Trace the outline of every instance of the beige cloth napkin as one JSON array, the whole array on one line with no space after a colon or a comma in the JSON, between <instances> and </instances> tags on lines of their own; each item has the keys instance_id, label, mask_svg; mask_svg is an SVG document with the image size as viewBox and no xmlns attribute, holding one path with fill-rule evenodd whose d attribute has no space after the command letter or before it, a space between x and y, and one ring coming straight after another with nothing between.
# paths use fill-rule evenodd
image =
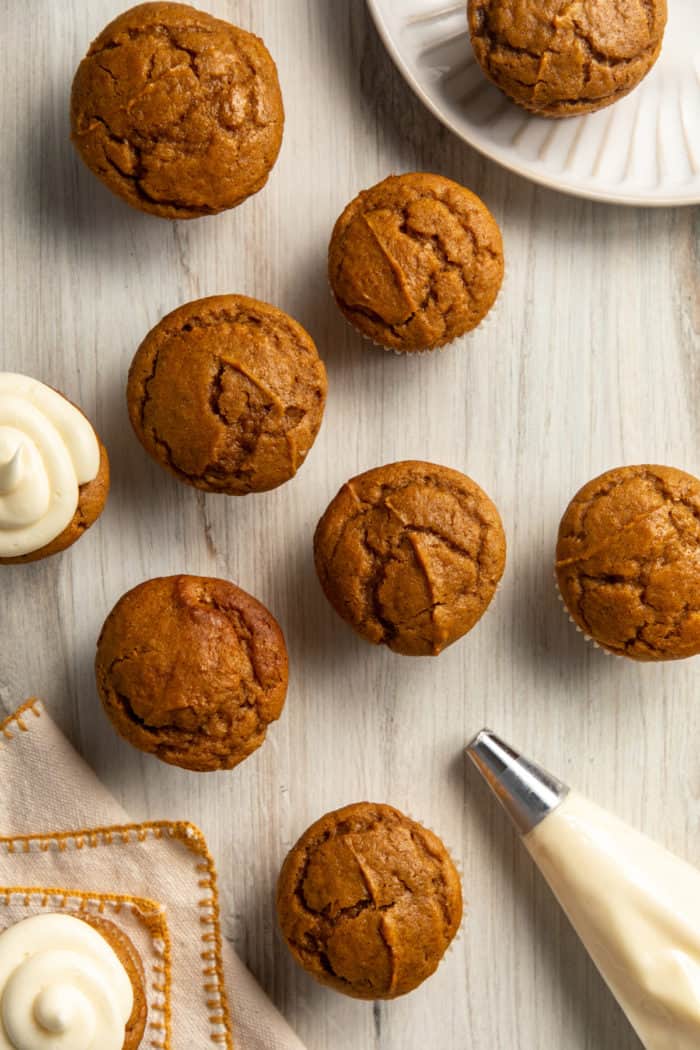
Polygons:
<instances>
[{"instance_id":1,"label":"beige cloth napkin","mask_svg":"<svg viewBox=\"0 0 700 1050\"><path fill-rule=\"evenodd\" d=\"M239 1050L304 1050L300 1042L229 945L220 937L216 875L201 832L191 824L165 822L134 825L60 732L39 702L31 702L0 726L0 928L43 910L94 911L119 924L132 940L144 963L150 1021L141 1046L174 1050L203 1050L207 1045Z\"/></svg>"}]
</instances>

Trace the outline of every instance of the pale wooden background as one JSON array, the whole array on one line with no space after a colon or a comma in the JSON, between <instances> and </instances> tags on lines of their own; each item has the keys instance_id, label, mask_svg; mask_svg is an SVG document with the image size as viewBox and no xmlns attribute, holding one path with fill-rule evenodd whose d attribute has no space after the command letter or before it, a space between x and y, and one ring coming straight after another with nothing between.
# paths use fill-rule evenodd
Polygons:
<instances>
[{"instance_id":1,"label":"pale wooden background","mask_svg":"<svg viewBox=\"0 0 700 1050\"><path fill-rule=\"evenodd\" d=\"M225 932L311 1050L628 1050L639 1045L505 822L462 761L465 740L486 722L596 799L700 864L700 660L659 667L634 666L605 657L582 642L559 609L552 583L553 546L559 516L573 491L597 472L620 463L661 462L700 472L697 231L693 210L645 212L590 204L536 188L486 162L448 134L415 101L384 53L360 0L209 0L209 9L262 34L279 64L288 117L283 153L267 189L233 213L185 224L143 217L110 196L78 163L68 139L67 103L72 72L89 41L122 6L121 0L3 0L1 368L31 372L76 398L97 424L111 453L114 475L112 496L102 522L67 555L38 565L2 570L0 704L7 712L31 692L44 697L60 724L133 817L188 818L203 826L219 864ZM328 365L330 394L324 430L297 480L271 494L235 499L202 496L172 480L150 462L130 433L123 392L128 363L143 334L166 312L187 299L219 292L245 292L286 308L311 330ZM285 627L293 673L286 711L262 750L231 775L191 775L162 765L119 742L101 714L91 673L94 646L103 618L123 591L148 576L179 571L228 576L269 604ZM500 507L509 539L509 565L493 608L472 635L433 661L401 658L358 641L324 603L311 563L311 531L330 497L350 474L404 456L426 458L464 470L484 486ZM326 809L363 798L392 802L440 832L462 865L469 915L456 946L434 978L405 1000L374 1008L319 988L294 967L276 932L272 892L283 854L306 826ZM510 277L495 324L441 354L410 360L370 349L344 325L330 298L324 272L326 245L335 216L356 192L394 171L437 170L474 188L492 207L504 231Z\"/></svg>"}]
</instances>

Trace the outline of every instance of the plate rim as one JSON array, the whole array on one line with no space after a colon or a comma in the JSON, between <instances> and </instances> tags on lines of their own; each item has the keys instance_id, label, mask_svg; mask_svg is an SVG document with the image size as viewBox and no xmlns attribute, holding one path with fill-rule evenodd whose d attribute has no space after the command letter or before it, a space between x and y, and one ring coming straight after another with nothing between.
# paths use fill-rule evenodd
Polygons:
<instances>
[{"instance_id":1,"label":"plate rim","mask_svg":"<svg viewBox=\"0 0 700 1050\"><path fill-rule=\"evenodd\" d=\"M492 151L472 140L466 132L458 127L425 90L398 48L386 22L384 13L381 7L382 0L365 0L371 16L383 44L395 65L411 89L427 109L453 134L478 153L509 171L529 181L560 193L600 203L649 208L689 207L700 205L700 194L681 197L659 197L627 195L617 196L608 192L559 182L555 179L531 170L499 155L497 146Z\"/></svg>"}]
</instances>

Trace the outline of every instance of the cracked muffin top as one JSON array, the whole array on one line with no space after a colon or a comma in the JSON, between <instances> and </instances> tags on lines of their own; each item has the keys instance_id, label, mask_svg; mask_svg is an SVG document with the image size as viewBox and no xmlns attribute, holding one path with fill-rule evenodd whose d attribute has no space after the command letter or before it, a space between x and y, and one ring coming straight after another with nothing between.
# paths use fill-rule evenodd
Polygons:
<instances>
[{"instance_id":1,"label":"cracked muffin top","mask_svg":"<svg viewBox=\"0 0 700 1050\"><path fill-rule=\"evenodd\" d=\"M644 662L685 658L700 653L700 480L675 468L644 465L613 469L585 485L573 499L562 518L556 553L556 573L560 591L570 616L586 635L610 652Z\"/></svg>"},{"instance_id":2,"label":"cracked muffin top","mask_svg":"<svg viewBox=\"0 0 700 1050\"><path fill-rule=\"evenodd\" d=\"M436 655L474 627L490 603L505 567L506 541L498 511L484 491L467 476L445 467L415 460L378 467L348 481L330 504L317 527L314 542L315 563L320 582L331 605L363 638L406 655Z\"/></svg>"},{"instance_id":3,"label":"cracked muffin top","mask_svg":"<svg viewBox=\"0 0 700 1050\"><path fill-rule=\"evenodd\" d=\"M72 139L85 163L113 192L138 209L164 218L183 219L212 214L234 207L264 186L281 147L284 113L276 67L263 42L254 35L183 3L143 3L121 14L98 35L75 74L71 99Z\"/></svg>"},{"instance_id":4,"label":"cracked muffin top","mask_svg":"<svg viewBox=\"0 0 700 1050\"><path fill-rule=\"evenodd\" d=\"M337 304L348 321L362 334L382 347L407 352L430 350L446 344L478 326L495 302L503 279L504 265L501 232L485 204L474 193L440 175L416 173L390 177L360 195L347 206L335 225L329 249L329 278Z\"/></svg>"},{"instance_id":5,"label":"cracked muffin top","mask_svg":"<svg viewBox=\"0 0 700 1050\"><path fill-rule=\"evenodd\" d=\"M666 0L535 0L469 0L469 24L474 54L488 77L515 102L529 110L546 117L566 117L597 110L613 103L633 90L653 66L660 53L667 16Z\"/></svg>"},{"instance_id":6,"label":"cracked muffin top","mask_svg":"<svg viewBox=\"0 0 700 1050\"><path fill-rule=\"evenodd\" d=\"M329 813L309 828L288 854L278 880L277 907L281 929L294 959L319 982L358 999L391 999L413 990L434 972L457 931L462 917L462 896L459 875L440 838L390 806L363 802Z\"/></svg>"},{"instance_id":7,"label":"cracked muffin top","mask_svg":"<svg viewBox=\"0 0 700 1050\"><path fill-rule=\"evenodd\" d=\"M97 645L96 672L98 691L107 715L120 735L136 747L168 763L196 772L233 768L263 744L269 723L279 718L287 695L288 663L284 637L274 617L260 602L228 581L183 575L146 581L124 595L106 619Z\"/></svg>"},{"instance_id":8,"label":"cracked muffin top","mask_svg":"<svg viewBox=\"0 0 700 1050\"><path fill-rule=\"evenodd\" d=\"M214 296L186 304L164 317L146 337L134 357L129 373L127 396L130 419L139 439L150 456L181 480L205 491L237 495L270 490L294 476L312 446L322 422L327 386L325 369L311 337L295 320L273 306L240 295Z\"/></svg>"}]
</instances>

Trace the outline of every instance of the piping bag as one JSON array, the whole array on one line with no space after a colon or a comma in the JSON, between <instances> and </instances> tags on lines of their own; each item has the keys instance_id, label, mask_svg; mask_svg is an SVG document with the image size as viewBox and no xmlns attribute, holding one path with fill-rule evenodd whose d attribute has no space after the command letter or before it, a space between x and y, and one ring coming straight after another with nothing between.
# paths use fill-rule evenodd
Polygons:
<instances>
[{"instance_id":1,"label":"piping bag","mask_svg":"<svg viewBox=\"0 0 700 1050\"><path fill-rule=\"evenodd\" d=\"M468 746L465 751L510 817L530 855L542 873L596 965L647 1050L700 1050L700 872L611 814L571 790L559 780L513 750L490 731L484 729Z\"/></svg>"}]
</instances>

